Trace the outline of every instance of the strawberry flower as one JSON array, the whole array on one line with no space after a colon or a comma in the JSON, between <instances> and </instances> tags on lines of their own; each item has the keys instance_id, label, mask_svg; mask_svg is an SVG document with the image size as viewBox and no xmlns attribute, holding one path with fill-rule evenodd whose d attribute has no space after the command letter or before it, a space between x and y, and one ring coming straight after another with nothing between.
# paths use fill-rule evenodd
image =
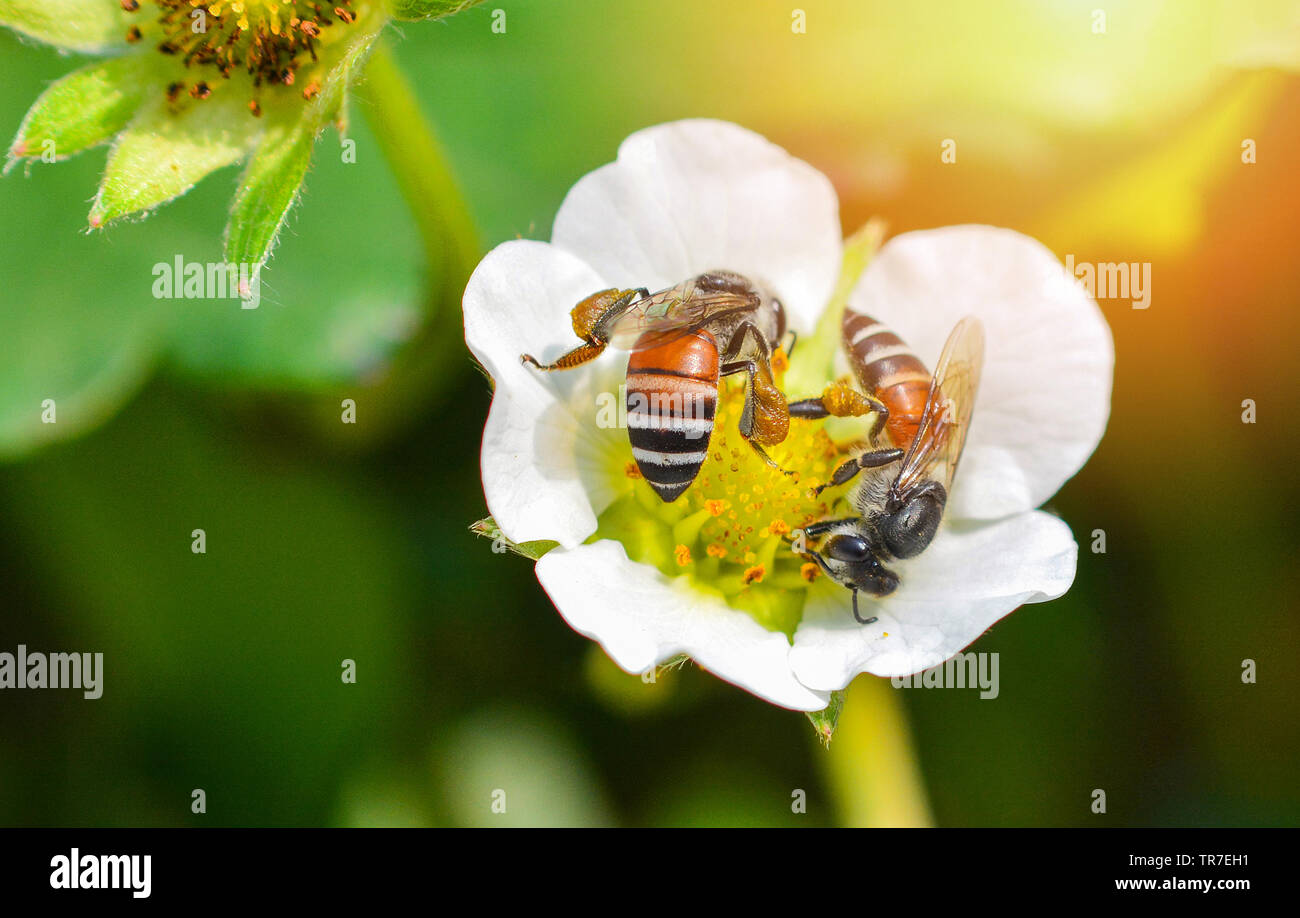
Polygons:
<instances>
[{"instance_id":1,"label":"strawberry flower","mask_svg":"<svg viewBox=\"0 0 1300 918\"><path fill-rule=\"evenodd\" d=\"M464 0L119 0L0 0L0 24L61 50L103 57L53 83L33 104L9 150L9 163L59 160L111 141L106 168L87 220L92 230L128 216L146 213L184 193L212 171L247 161L233 203L225 239L226 262L262 266L305 178L316 139L330 122L344 128L347 94L383 26L392 19L438 18L473 4Z\"/></svg>"},{"instance_id":2,"label":"strawberry flower","mask_svg":"<svg viewBox=\"0 0 1300 918\"><path fill-rule=\"evenodd\" d=\"M641 672L683 653L724 679L782 707L815 712L862 671L884 676L911 674L951 657L1020 605L1060 597L1073 581L1078 546L1064 521L1036 509L1081 467L1098 444L1108 418L1113 357L1110 333L1096 305L1041 244L1009 230L972 225L909 233L889 241L856 278L862 239L841 240L837 198L827 178L768 141L733 124L693 119L644 129L624 140L616 161L585 176L569 191L556 218L550 243L516 239L486 255L469 282L463 301L467 344L496 382L480 455L486 502L502 535L513 542L554 543L536 564L537 577L565 620L629 672ZM611 351L579 370L543 374L519 361L525 351L549 361L573 346L569 309L602 288L659 290L713 268L758 278L776 293L799 340L782 383L790 400L815 396L845 371L836 340L845 303L892 326L931 368L956 320L971 313L983 320L988 344L974 417L942 525L929 549L895 565L902 585L887 598L860 600L876 622L861 626L850 613L850 594L789 549L791 535L810 522L845 513L848 485L814 494L861 432L849 422L794 420L787 441L768 452L793 478L769 468L748 450L736 431L743 387L724 378L707 461L682 499L665 505L636 474L626 431L608 410L620 402L627 355Z\"/></svg>"}]
</instances>

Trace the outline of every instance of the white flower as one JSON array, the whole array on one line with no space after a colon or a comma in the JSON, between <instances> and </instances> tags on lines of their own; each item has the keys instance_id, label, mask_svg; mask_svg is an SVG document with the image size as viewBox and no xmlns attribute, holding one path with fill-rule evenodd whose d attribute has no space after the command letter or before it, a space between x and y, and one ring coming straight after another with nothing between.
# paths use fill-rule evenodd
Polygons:
<instances>
[{"instance_id":1,"label":"white flower","mask_svg":"<svg viewBox=\"0 0 1300 918\"><path fill-rule=\"evenodd\" d=\"M694 571L675 577L662 549L714 512L658 503L624 472L631 455L625 430L596 424L599 393L619 391L627 356L611 351L581 370L544 374L519 362L524 351L550 360L574 345L568 311L585 296L607 287L662 289L708 269L730 269L765 281L785 304L792 328L807 337L831 298L843 254L836 196L826 177L764 139L733 124L684 120L639 131L622 143L617 160L580 179L559 208L550 243L512 240L489 252L471 278L464 299L467 344L496 381L482 448L482 474L488 507L504 535L515 542L549 539L560 543L537 563L538 579L570 626L597 641L622 669L638 673L679 654L776 705L816 711L862 671L884 676L915 673L958 652L1018 605L1060 597L1073 581L1078 548L1066 523L1036 509L1082 466L1101 438L1108 417L1113 357L1110 333L1096 305L1040 243L1008 230L971 226L908 233L891 240L878 252L850 295L851 306L892 326L931 367L950 329L967 313L984 321L987 345L983 376L965 452L939 533L925 552L896 566L902 582L895 594L869 603L878 623L863 627L852 619L849 592L823 576L809 588L773 585L756 606L750 589ZM794 421L791 438L807 458L815 422ZM720 413L711 450L736 426ZM769 554L780 533L763 531ZM702 490L707 466L687 496ZM791 390L791 399L821 394Z\"/></svg>"}]
</instances>

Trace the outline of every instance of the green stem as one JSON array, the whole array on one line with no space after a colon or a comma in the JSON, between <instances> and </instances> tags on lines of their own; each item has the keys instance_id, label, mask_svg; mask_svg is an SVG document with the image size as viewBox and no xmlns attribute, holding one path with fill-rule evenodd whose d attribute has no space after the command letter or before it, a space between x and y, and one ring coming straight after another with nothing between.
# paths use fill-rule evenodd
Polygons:
<instances>
[{"instance_id":1,"label":"green stem","mask_svg":"<svg viewBox=\"0 0 1300 918\"><path fill-rule=\"evenodd\" d=\"M447 313L452 313L459 325L459 300L480 253L478 235L468 207L451 170L443 146L423 112L418 99L397 61L387 37L380 38L366 68L366 78L359 88L369 103L367 119L408 203L421 236L431 273L438 278L441 293L433 307L441 313L440 324L447 324Z\"/></svg>"},{"instance_id":2,"label":"green stem","mask_svg":"<svg viewBox=\"0 0 1300 918\"><path fill-rule=\"evenodd\" d=\"M461 303L464 289L479 259L479 239L466 202L454 177L443 148L385 38L380 37L368 62L365 77L356 90L367 104L361 107L415 221L428 270L428 291L424 301L425 319L418 334L397 353L387 371L358 392L371 404L367 436L347 438L357 449L408 427L411 419L434 408L468 372L472 362L464 344Z\"/></svg>"},{"instance_id":3,"label":"green stem","mask_svg":"<svg viewBox=\"0 0 1300 918\"><path fill-rule=\"evenodd\" d=\"M899 689L895 689L887 679L863 675L850 686L826 759L827 779L837 803L841 824L851 827L929 827L932 820L921 771L917 759Z\"/></svg>"}]
</instances>

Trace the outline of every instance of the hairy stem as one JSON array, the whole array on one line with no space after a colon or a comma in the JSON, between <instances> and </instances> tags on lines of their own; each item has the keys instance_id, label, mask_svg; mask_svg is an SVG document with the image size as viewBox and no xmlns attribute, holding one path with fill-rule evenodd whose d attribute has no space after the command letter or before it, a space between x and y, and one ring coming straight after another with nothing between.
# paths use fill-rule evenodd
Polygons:
<instances>
[{"instance_id":1,"label":"hairy stem","mask_svg":"<svg viewBox=\"0 0 1300 918\"><path fill-rule=\"evenodd\" d=\"M450 168L444 148L422 110L418 99L396 60L388 39L382 36L370 59L360 91L368 102L368 121L408 204L419 231L432 276L438 279L439 294L431 304L439 326L460 325L459 301L468 277L477 263L480 250L478 236L466 202Z\"/></svg>"},{"instance_id":2,"label":"hairy stem","mask_svg":"<svg viewBox=\"0 0 1300 918\"><path fill-rule=\"evenodd\" d=\"M406 201L420 236L428 275L428 290L424 300L425 319L418 334L401 349L382 375L370 381L366 394L371 406L371 437L381 439L409 427L412 419L434 408L468 373L472 362L463 342L461 297L480 254L478 235L466 202L454 177L443 148L385 37L380 38L367 64L366 75L358 90L369 125ZM360 445L371 438L352 438Z\"/></svg>"}]
</instances>

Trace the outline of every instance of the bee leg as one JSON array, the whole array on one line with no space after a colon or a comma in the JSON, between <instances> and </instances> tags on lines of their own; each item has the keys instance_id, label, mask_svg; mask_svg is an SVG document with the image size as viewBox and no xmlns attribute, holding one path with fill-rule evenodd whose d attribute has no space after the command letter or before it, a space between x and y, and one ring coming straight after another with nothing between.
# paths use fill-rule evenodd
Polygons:
<instances>
[{"instance_id":1,"label":"bee leg","mask_svg":"<svg viewBox=\"0 0 1300 918\"><path fill-rule=\"evenodd\" d=\"M726 358L720 369L720 376L741 372L747 373L745 404L740 421L740 432L769 464L776 466L757 445L771 446L785 441L789 428L789 416L785 396L775 384L770 361L770 345L756 326L746 321L735 331L724 349Z\"/></svg>"},{"instance_id":2,"label":"bee leg","mask_svg":"<svg viewBox=\"0 0 1300 918\"><path fill-rule=\"evenodd\" d=\"M615 325L631 307L634 303L649 296L649 292L644 287L627 290L610 290L596 294L576 306L572 313L574 331L587 342L608 343Z\"/></svg>"},{"instance_id":3,"label":"bee leg","mask_svg":"<svg viewBox=\"0 0 1300 918\"><path fill-rule=\"evenodd\" d=\"M857 417L874 414L868 437L873 440L889 416L888 407L877 398L857 391L850 386L840 382L827 386L821 397L800 400L789 404L789 416L804 419L820 419L828 416L843 417Z\"/></svg>"},{"instance_id":4,"label":"bee leg","mask_svg":"<svg viewBox=\"0 0 1300 918\"><path fill-rule=\"evenodd\" d=\"M605 343L595 342L588 342L577 347L562 356L552 364L543 364L530 354L521 354L521 362L532 365L543 371L563 370L570 369L583 365L599 357L606 347Z\"/></svg>"},{"instance_id":5,"label":"bee leg","mask_svg":"<svg viewBox=\"0 0 1300 918\"><path fill-rule=\"evenodd\" d=\"M829 416L830 412L824 407L823 400L819 397L790 402L788 406L789 413L792 418L809 419L821 419Z\"/></svg>"},{"instance_id":6,"label":"bee leg","mask_svg":"<svg viewBox=\"0 0 1300 918\"><path fill-rule=\"evenodd\" d=\"M857 522L859 518L855 517L848 517L850 518L825 520L803 526L802 531L808 536L818 536L842 524Z\"/></svg>"},{"instance_id":7,"label":"bee leg","mask_svg":"<svg viewBox=\"0 0 1300 918\"><path fill-rule=\"evenodd\" d=\"M734 364L725 365L722 369L722 375L728 375L728 371L733 372L743 369L749 373L751 382L747 387L745 402L738 425L739 431L751 448L768 466L787 475L794 475L792 471L784 469L769 456L755 436L756 431L755 408L758 401L752 381L757 370L753 362L746 362L737 368Z\"/></svg>"},{"instance_id":8,"label":"bee leg","mask_svg":"<svg viewBox=\"0 0 1300 918\"><path fill-rule=\"evenodd\" d=\"M770 467L788 476L795 475L794 471L784 469L769 456L759 443L752 439L746 438L746 441L759 457Z\"/></svg>"},{"instance_id":9,"label":"bee leg","mask_svg":"<svg viewBox=\"0 0 1300 918\"><path fill-rule=\"evenodd\" d=\"M591 295L575 306L571 312L574 330L584 343L576 347L551 364L543 364L530 354L521 354L521 361L546 371L570 369L583 365L598 357L607 347L612 326L626 313L633 303L650 295L645 287L629 290L609 289Z\"/></svg>"},{"instance_id":10,"label":"bee leg","mask_svg":"<svg viewBox=\"0 0 1300 918\"><path fill-rule=\"evenodd\" d=\"M863 469L881 467L903 458L905 452L901 449L894 448L868 451L846 461L836 468L830 481L813 489L813 495L817 496L823 489L840 485L849 481Z\"/></svg>"}]
</instances>

